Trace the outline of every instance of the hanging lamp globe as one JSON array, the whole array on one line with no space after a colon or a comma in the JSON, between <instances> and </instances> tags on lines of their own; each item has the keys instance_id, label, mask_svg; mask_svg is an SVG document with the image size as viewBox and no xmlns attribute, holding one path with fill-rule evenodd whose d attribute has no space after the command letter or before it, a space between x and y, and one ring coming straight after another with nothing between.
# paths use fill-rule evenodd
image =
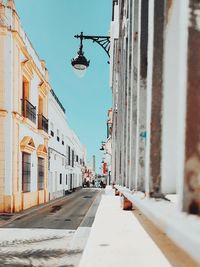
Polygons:
<instances>
[{"instance_id":1,"label":"hanging lamp globe","mask_svg":"<svg viewBox=\"0 0 200 267\"><path fill-rule=\"evenodd\" d=\"M71 60L71 63L73 67L75 72L79 77L83 77L85 73L87 68L89 65L90 61L86 59L85 55L84 57L83 46L81 42L81 45L76 57Z\"/></svg>"},{"instance_id":2,"label":"hanging lamp globe","mask_svg":"<svg viewBox=\"0 0 200 267\"><path fill-rule=\"evenodd\" d=\"M99 150L103 151L104 149L103 144Z\"/></svg>"},{"instance_id":3,"label":"hanging lamp globe","mask_svg":"<svg viewBox=\"0 0 200 267\"><path fill-rule=\"evenodd\" d=\"M81 71L86 69L89 65L90 61L89 62L83 54L82 55L78 54L77 57L73 58L71 62L72 66L77 70L80 70Z\"/></svg>"}]
</instances>

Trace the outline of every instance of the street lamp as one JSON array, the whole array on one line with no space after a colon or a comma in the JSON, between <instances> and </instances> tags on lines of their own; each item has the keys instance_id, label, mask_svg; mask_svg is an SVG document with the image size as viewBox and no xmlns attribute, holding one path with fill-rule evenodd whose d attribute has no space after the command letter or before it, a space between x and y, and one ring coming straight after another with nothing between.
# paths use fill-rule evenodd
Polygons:
<instances>
[{"instance_id":1,"label":"street lamp","mask_svg":"<svg viewBox=\"0 0 200 267\"><path fill-rule=\"evenodd\" d=\"M80 35L76 35L73 37L81 39L80 40L80 45L79 50L76 57L71 60L71 63L76 73L79 77L83 77L84 73L85 74L87 67L89 67L89 65L90 61L86 59L85 55L84 57L83 46L83 39L89 39L99 44L104 50L107 54L109 58L110 56L109 57L110 43L110 37L108 36L95 36L83 35L83 33L82 31Z\"/></svg>"},{"instance_id":2,"label":"street lamp","mask_svg":"<svg viewBox=\"0 0 200 267\"><path fill-rule=\"evenodd\" d=\"M71 63L74 68L75 72L79 77L83 77L86 71L86 69L89 65L90 61L88 61L84 55L83 49L83 45L82 40L83 42L82 34L81 32L80 43L79 51L77 52L77 56L71 60Z\"/></svg>"},{"instance_id":3,"label":"street lamp","mask_svg":"<svg viewBox=\"0 0 200 267\"><path fill-rule=\"evenodd\" d=\"M105 142L102 141L101 148L98 150L104 151L105 149Z\"/></svg>"}]
</instances>

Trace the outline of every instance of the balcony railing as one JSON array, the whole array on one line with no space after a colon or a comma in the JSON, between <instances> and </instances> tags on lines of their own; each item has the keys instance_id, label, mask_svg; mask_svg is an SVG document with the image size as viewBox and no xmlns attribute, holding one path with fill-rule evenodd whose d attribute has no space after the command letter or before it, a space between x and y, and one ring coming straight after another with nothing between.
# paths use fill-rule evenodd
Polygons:
<instances>
[{"instance_id":1,"label":"balcony railing","mask_svg":"<svg viewBox=\"0 0 200 267\"><path fill-rule=\"evenodd\" d=\"M24 117L29 119L33 122L36 123L36 107L31 104L27 99L22 99L22 113Z\"/></svg>"},{"instance_id":2,"label":"balcony railing","mask_svg":"<svg viewBox=\"0 0 200 267\"><path fill-rule=\"evenodd\" d=\"M48 119L45 118L42 114L38 114L38 129L42 129L43 130L47 133L48 133Z\"/></svg>"}]
</instances>

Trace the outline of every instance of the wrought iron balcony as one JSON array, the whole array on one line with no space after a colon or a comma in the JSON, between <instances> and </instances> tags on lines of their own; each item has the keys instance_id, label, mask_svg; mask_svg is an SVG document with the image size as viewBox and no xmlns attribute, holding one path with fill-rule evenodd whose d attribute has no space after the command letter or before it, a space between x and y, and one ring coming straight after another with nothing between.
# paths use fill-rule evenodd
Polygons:
<instances>
[{"instance_id":1,"label":"wrought iron balcony","mask_svg":"<svg viewBox=\"0 0 200 267\"><path fill-rule=\"evenodd\" d=\"M47 133L48 133L48 119L45 118L42 114L38 114L38 129L42 129L43 130Z\"/></svg>"},{"instance_id":2,"label":"wrought iron balcony","mask_svg":"<svg viewBox=\"0 0 200 267\"><path fill-rule=\"evenodd\" d=\"M24 117L29 119L33 122L36 123L36 107L31 104L27 99L22 99L22 113Z\"/></svg>"}]
</instances>

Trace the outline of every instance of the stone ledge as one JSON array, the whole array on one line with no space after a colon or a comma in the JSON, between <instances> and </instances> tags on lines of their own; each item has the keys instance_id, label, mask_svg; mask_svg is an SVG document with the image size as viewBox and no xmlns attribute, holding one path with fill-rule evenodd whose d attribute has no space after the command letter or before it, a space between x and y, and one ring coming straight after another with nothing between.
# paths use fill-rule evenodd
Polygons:
<instances>
[{"instance_id":1,"label":"stone ledge","mask_svg":"<svg viewBox=\"0 0 200 267\"><path fill-rule=\"evenodd\" d=\"M200 241L199 237L200 233L200 218L195 215L189 215L183 212L179 211L177 207L173 202L160 199L151 199L145 196L145 194L141 192L132 193L129 189L116 185L115 187L145 215L159 228L166 233L168 237L172 240L195 260L200 264L200 256L199 251L200 245Z\"/></svg>"}]
</instances>

